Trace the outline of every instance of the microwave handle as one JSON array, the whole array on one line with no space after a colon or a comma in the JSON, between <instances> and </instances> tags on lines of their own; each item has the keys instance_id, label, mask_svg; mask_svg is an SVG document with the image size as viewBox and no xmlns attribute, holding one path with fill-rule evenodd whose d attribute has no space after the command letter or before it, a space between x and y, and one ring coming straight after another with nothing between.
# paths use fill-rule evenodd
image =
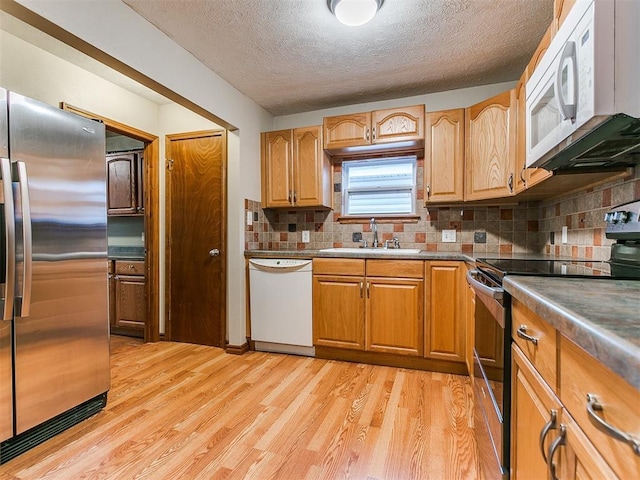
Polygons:
<instances>
[{"instance_id":1,"label":"microwave handle","mask_svg":"<svg viewBox=\"0 0 640 480\"><path fill-rule=\"evenodd\" d=\"M577 92L577 76L576 51L575 42L569 41L564 45L558 64L554 87L559 110L562 116L563 120L575 119L576 114ZM563 67L565 60L571 58L573 90L572 88L573 98L573 103L566 103L566 99L562 96L562 86L561 86Z\"/></svg>"}]
</instances>

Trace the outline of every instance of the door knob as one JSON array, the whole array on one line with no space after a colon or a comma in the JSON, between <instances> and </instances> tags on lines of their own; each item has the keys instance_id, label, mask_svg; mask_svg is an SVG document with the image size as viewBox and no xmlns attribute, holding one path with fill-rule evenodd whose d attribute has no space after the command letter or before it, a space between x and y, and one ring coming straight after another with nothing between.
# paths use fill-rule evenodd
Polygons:
<instances>
[{"instance_id":1,"label":"door knob","mask_svg":"<svg viewBox=\"0 0 640 480\"><path fill-rule=\"evenodd\" d=\"M213 249L209 251L209 255L212 257L216 257L220 255L220 253L219 249Z\"/></svg>"}]
</instances>

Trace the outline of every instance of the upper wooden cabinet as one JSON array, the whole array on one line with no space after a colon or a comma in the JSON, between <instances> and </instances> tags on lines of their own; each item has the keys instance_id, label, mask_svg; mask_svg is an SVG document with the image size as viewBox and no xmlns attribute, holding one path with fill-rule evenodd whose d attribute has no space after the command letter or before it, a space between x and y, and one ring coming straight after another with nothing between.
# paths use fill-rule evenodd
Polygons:
<instances>
[{"instance_id":1,"label":"upper wooden cabinet","mask_svg":"<svg viewBox=\"0 0 640 480\"><path fill-rule=\"evenodd\" d=\"M414 106L405 107L330 117L325 117L323 122L324 144L324 149L331 154L352 153L357 151L366 146L388 146L400 150L422 148L424 140L424 127L425 109L423 104Z\"/></svg>"},{"instance_id":2,"label":"upper wooden cabinet","mask_svg":"<svg viewBox=\"0 0 640 480\"><path fill-rule=\"evenodd\" d=\"M113 154L106 155L107 171L107 213L110 215L140 215L144 213L144 200L143 175L144 171L143 155L143 151L130 152Z\"/></svg>"},{"instance_id":3,"label":"upper wooden cabinet","mask_svg":"<svg viewBox=\"0 0 640 480\"><path fill-rule=\"evenodd\" d=\"M480 200L507 197L514 193L515 185L514 175L516 151L516 117L517 111L516 90L512 89L466 109L465 114L466 158L466 173L465 196L466 200Z\"/></svg>"},{"instance_id":4,"label":"upper wooden cabinet","mask_svg":"<svg viewBox=\"0 0 640 480\"><path fill-rule=\"evenodd\" d=\"M427 113L425 121L425 140L424 197L426 202L458 202L464 200L465 137L464 132L464 109L456 109Z\"/></svg>"},{"instance_id":5,"label":"upper wooden cabinet","mask_svg":"<svg viewBox=\"0 0 640 480\"><path fill-rule=\"evenodd\" d=\"M262 208L296 207L317 208L331 208L332 202L331 164L328 158L322 150L322 134L320 126L308 127L262 133L262 160L261 164L262 174Z\"/></svg>"},{"instance_id":6,"label":"upper wooden cabinet","mask_svg":"<svg viewBox=\"0 0 640 480\"><path fill-rule=\"evenodd\" d=\"M554 0L554 17L553 22L555 27L557 31L563 23L572 7L574 6L577 0Z\"/></svg>"}]
</instances>

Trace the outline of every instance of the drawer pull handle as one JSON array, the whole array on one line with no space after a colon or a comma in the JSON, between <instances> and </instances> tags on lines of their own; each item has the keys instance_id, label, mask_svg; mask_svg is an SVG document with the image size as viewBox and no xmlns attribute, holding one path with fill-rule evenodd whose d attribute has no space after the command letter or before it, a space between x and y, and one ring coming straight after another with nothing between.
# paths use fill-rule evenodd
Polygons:
<instances>
[{"instance_id":1,"label":"drawer pull handle","mask_svg":"<svg viewBox=\"0 0 640 480\"><path fill-rule=\"evenodd\" d=\"M634 438L630 435L620 430L606 422L601 416L596 413L599 411L603 411L603 406L599 403L596 395L588 393L587 396L587 410L590 420L598 429L612 437L630 445L636 455L640 455L640 441Z\"/></svg>"},{"instance_id":2,"label":"drawer pull handle","mask_svg":"<svg viewBox=\"0 0 640 480\"><path fill-rule=\"evenodd\" d=\"M548 461L544 446L545 441L548 434L550 430L556 428L557 416L557 411L553 408L550 412L550 418L543 428L540 433L540 437L539 441L540 445L541 453L546 464Z\"/></svg>"},{"instance_id":3,"label":"drawer pull handle","mask_svg":"<svg viewBox=\"0 0 640 480\"><path fill-rule=\"evenodd\" d=\"M566 445L566 429L565 425L561 424L560 427L560 431L559 435L553 442L550 446L549 451L548 457L549 459L547 463L548 467L549 477L553 480L558 480L558 477L556 475L556 466L553 462L553 459L558 448L562 445Z\"/></svg>"},{"instance_id":4,"label":"drawer pull handle","mask_svg":"<svg viewBox=\"0 0 640 480\"><path fill-rule=\"evenodd\" d=\"M525 325L520 325L520 326L517 330L517 336L527 341L529 341L533 343L533 344L537 346L538 344L538 338L532 336L527 334L527 326Z\"/></svg>"}]
</instances>

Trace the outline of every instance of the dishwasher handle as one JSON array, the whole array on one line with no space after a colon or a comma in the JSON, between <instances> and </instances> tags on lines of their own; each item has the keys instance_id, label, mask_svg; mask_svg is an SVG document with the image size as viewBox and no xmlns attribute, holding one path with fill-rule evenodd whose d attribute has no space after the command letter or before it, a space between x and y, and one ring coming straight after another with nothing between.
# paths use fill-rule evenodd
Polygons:
<instances>
[{"instance_id":1,"label":"dishwasher handle","mask_svg":"<svg viewBox=\"0 0 640 480\"><path fill-rule=\"evenodd\" d=\"M312 260L308 259L282 259L272 258L264 259L256 258L249 260L249 270L269 272L272 273L286 273L298 271L312 271Z\"/></svg>"}]
</instances>

